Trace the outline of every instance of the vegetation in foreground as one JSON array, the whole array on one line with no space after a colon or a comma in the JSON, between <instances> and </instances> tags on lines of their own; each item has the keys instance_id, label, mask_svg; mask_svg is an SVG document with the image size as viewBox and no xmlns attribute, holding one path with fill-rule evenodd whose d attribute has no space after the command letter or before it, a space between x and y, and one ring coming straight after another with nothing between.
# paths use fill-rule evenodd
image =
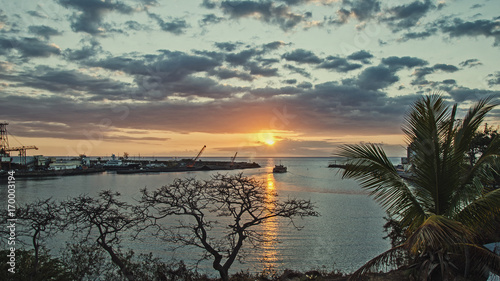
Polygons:
<instances>
[{"instance_id":1,"label":"vegetation in foreground","mask_svg":"<svg viewBox=\"0 0 500 281\"><path fill-rule=\"evenodd\" d=\"M410 151L411 175L409 180L402 179L380 146L373 144L345 145L339 155L349 158L342 177L358 180L362 187L371 191L371 195L382 205L393 219L393 226L397 226L403 233L394 247L371 260L351 277L356 280L367 273L395 267L410 269L417 280L456 280L461 277L470 280L487 280L489 272L500 274L500 257L481 245L498 240L498 227L500 223L500 191L498 187L500 138L496 135L477 150L473 150L477 136L477 132L485 117L496 105L491 103L489 99L482 100L469 110L464 119L457 119L457 105L450 107L446 105L444 99L437 95L424 97L416 102L407 116L403 130L406 135Z\"/></svg>"}]
</instances>

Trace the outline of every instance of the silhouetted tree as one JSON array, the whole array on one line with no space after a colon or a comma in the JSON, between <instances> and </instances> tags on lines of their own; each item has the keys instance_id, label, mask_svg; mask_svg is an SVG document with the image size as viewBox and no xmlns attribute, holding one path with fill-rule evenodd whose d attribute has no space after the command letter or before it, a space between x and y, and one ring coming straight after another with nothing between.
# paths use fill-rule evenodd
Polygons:
<instances>
[{"instance_id":1,"label":"silhouetted tree","mask_svg":"<svg viewBox=\"0 0 500 281\"><path fill-rule=\"evenodd\" d=\"M49 198L44 200L38 200L32 203L26 204L16 210L16 217L22 229L20 229L19 234L25 235L31 238L31 242L34 250L33 257L31 280L34 280L38 273L40 251L43 246L43 241L57 232L62 230L64 227L62 215L62 206Z\"/></svg>"},{"instance_id":2,"label":"silhouetted tree","mask_svg":"<svg viewBox=\"0 0 500 281\"><path fill-rule=\"evenodd\" d=\"M128 268L124 258L122 258L117 248L121 239L121 235L126 231L132 229L141 220L135 216L132 210L132 206L117 199L121 194L109 191L102 191L97 198L82 195L63 202L64 209L68 220L75 236L79 236L82 232L85 240L95 237L97 244L105 250L110 255L112 262L118 266L125 277L129 280L135 280L134 274Z\"/></svg>"},{"instance_id":3,"label":"silhouetted tree","mask_svg":"<svg viewBox=\"0 0 500 281\"><path fill-rule=\"evenodd\" d=\"M158 227L158 234L164 235L162 239L182 245L186 245L198 247L206 251L203 258L213 260L213 268L218 271L223 281L228 280L228 272L232 264L236 260L245 241L247 241L255 246L264 239L263 234L255 227L272 218L279 217L290 219L293 223L293 218L298 217L318 216L312 203L308 200L290 199L281 202L276 199L276 193L271 190L267 190L263 183L251 178L245 177L241 174L233 176L217 174L209 181L198 181L194 179L178 179L171 184L154 191L142 190L142 203L149 208L149 215L154 225ZM175 226L164 226L157 221L172 216L182 216L190 218L180 222ZM210 216L224 217L225 226L210 218ZM211 231L219 233L214 235Z\"/></svg>"}]
</instances>

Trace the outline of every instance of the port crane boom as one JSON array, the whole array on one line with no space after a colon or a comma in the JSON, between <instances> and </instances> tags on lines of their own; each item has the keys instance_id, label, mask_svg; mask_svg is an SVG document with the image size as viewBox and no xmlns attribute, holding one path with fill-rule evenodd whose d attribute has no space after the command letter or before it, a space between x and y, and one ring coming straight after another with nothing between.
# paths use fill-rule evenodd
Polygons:
<instances>
[{"instance_id":1,"label":"port crane boom","mask_svg":"<svg viewBox=\"0 0 500 281\"><path fill-rule=\"evenodd\" d=\"M20 163L24 162L24 165L26 165L27 151L31 149L37 150L39 149L35 146L27 146L13 147L9 147L8 138L7 127L8 123L0 123L0 156L7 156L10 154L7 152L15 151L19 151Z\"/></svg>"},{"instance_id":2,"label":"port crane boom","mask_svg":"<svg viewBox=\"0 0 500 281\"><path fill-rule=\"evenodd\" d=\"M234 156L233 156L231 160L230 167L234 166L233 165L238 152L236 152Z\"/></svg>"},{"instance_id":3,"label":"port crane boom","mask_svg":"<svg viewBox=\"0 0 500 281\"><path fill-rule=\"evenodd\" d=\"M193 160L192 163L187 166L188 167L194 167L194 166L196 162L203 152L205 150L206 146L205 144L198 154Z\"/></svg>"}]
</instances>

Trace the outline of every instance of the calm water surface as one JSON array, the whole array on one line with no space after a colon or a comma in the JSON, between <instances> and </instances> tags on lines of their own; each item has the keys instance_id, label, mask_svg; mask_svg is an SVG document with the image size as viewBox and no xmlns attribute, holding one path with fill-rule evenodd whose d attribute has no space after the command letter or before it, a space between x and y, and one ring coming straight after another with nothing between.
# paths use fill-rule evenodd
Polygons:
<instances>
[{"instance_id":1,"label":"calm water surface","mask_svg":"<svg viewBox=\"0 0 500 281\"><path fill-rule=\"evenodd\" d=\"M347 272L353 271L375 256L390 248L390 242L383 239L384 211L354 181L341 179L337 169L328 168L329 158L259 158L251 160L263 166L257 169L222 172L230 174L242 172L246 176L256 177L264 182L267 188L276 190L280 197L297 197L314 201L321 216L296 221L298 225L303 226L303 230L297 231L286 220L275 220L262 225L266 237L278 238L279 243L267 243L260 249L249 253L244 264L234 264L230 272L246 270L259 272L267 268L279 270L290 268L300 270L307 270L324 267L328 269L337 269ZM112 173L105 173L98 175L76 176L45 179L18 179L16 186L17 201L21 204L50 197L63 200L80 194L97 195L99 191L107 189L121 192L123 200L132 202L140 197L140 188L154 189L170 183L176 178L196 177L198 179L208 179L215 171L198 172L119 175ZM193 249L181 249L173 252L168 245L146 234L143 241L124 241L123 246L140 253L151 253L166 260L182 260L194 264L200 253ZM273 165L280 163L288 167L288 173L280 174L272 174ZM55 248L63 243L50 241L50 245ZM6 198L6 188L1 188L2 198ZM201 268L209 268L211 263L202 263ZM2 200L0 206L5 209L6 200ZM0 186L5 187L6 182L2 182ZM206 272L213 273L210 269Z\"/></svg>"}]
</instances>

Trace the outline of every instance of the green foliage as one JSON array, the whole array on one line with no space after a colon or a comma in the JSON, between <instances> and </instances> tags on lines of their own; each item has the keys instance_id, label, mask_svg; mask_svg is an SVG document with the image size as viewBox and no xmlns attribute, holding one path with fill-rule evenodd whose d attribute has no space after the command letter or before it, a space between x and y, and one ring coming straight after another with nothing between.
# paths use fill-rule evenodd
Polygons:
<instances>
[{"instance_id":1,"label":"green foliage","mask_svg":"<svg viewBox=\"0 0 500 281\"><path fill-rule=\"evenodd\" d=\"M375 197L392 217L397 219L397 226L405 230L406 240L368 263L357 272L356 276L389 263L394 264L402 252L407 252L418 265L423 278L446 278L453 274L464 275L481 272L485 267L495 272L500 272L500 257L478 250L476 256L472 261L469 253L472 245L477 248L477 243L496 230L500 212L500 189L493 189L491 183L498 174L498 162L500 150L500 138L494 135L486 146L482 146L476 161L469 161L472 147L479 127L487 114L496 106L490 99L481 100L469 110L463 119L456 119L457 105L451 107L447 106L443 98L437 95L424 97L416 102L406 118L406 123L403 127L411 153L412 175L411 180L405 180L398 175L382 148L375 144L345 145L339 155L349 159L342 177L355 179ZM466 264L464 271L451 264L462 263Z\"/></svg>"},{"instance_id":2,"label":"green foliage","mask_svg":"<svg viewBox=\"0 0 500 281\"><path fill-rule=\"evenodd\" d=\"M69 272L67 272L64 265L60 260L49 255L47 252L43 251L39 254L38 269L36 275L34 275L34 251L29 251L17 249L15 252L16 257L15 260L15 274L8 271L10 267L7 256L11 251L4 250L0 251L0 280L17 281L25 281L29 280L36 281L72 281L74 280Z\"/></svg>"}]
</instances>

